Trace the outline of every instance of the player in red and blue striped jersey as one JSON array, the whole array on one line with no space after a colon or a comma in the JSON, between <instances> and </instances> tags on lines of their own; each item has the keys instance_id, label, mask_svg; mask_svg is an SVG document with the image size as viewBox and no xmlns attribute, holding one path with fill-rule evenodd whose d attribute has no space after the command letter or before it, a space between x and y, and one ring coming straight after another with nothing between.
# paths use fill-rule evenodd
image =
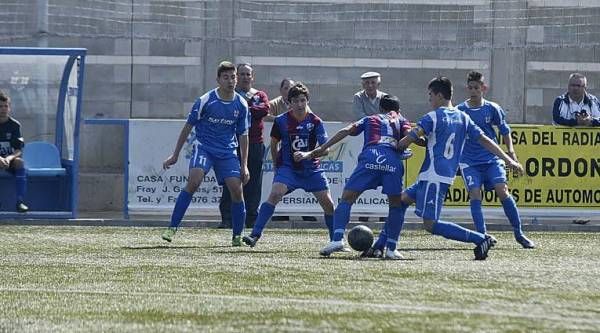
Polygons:
<instances>
[{"instance_id":1,"label":"player in red and blue striped jersey","mask_svg":"<svg viewBox=\"0 0 600 333\"><path fill-rule=\"evenodd\" d=\"M327 141L327 134L320 118L308 110L309 92L308 88L302 83L297 83L287 92L291 110L275 118L271 132L271 152L275 168L272 189L268 199L262 203L253 229L250 235L243 237L243 242L250 246L254 247L261 236L264 228L274 213L275 207L286 194L298 189L302 189L313 194L323 209L325 216L325 222L330 232L331 238L333 222L333 203L327 181L318 159L310 158L302 161L293 159L296 152L308 152Z\"/></svg>"},{"instance_id":2,"label":"player in red and blue striped jersey","mask_svg":"<svg viewBox=\"0 0 600 333\"><path fill-rule=\"evenodd\" d=\"M364 140L363 149L359 156L357 165L345 186L342 195L341 201L336 208L334 216L334 232L332 241L320 251L321 255L328 256L334 252L344 251L343 237L350 218L351 208L358 198L364 191L382 186L382 193L387 195L389 200L389 209L388 218L383 230L387 230L388 224L401 220L398 216L403 186L402 182L404 173L403 156L396 148L398 141L407 134L411 127L409 122L399 112L399 102L395 96L385 95L380 100L379 107L380 113L362 118L337 132L329 141L313 151L306 153L297 153L298 158L304 158L324 155L329 147L337 143L349 135L354 136L363 133Z\"/></svg>"},{"instance_id":3,"label":"player in red and blue striped jersey","mask_svg":"<svg viewBox=\"0 0 600 333\"><path fill-rule=\"evenodd\" d=\"M508 191L506 172L504 162L492 153L484 149L477 140L467 138L464 150L460 163L461 172L466 187L469 193L471 214L477 231L486 234L486 227L482 209L482 187L487 191L494 189L502 205L504 212L513 228L515 240L524 248L534 248L535 244L524 235L520 216L515 201ZM468 114L475 124L479 126L487 137L496 142L496 126L503 138L511 158L517 162L517 157L510 136L510 128L505 119L505 112L499 105L482 98L487 88L484 82L484 77L482 73L475 71L468 73L467 82L467 87L469 94L469 99L457 106L458 109Z\"/></svg>"}]
</instances>

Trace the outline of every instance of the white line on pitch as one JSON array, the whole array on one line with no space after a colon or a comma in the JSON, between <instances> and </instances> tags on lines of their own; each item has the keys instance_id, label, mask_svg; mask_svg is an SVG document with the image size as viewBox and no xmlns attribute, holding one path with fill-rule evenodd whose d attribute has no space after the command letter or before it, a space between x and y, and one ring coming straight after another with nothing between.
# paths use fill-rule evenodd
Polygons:
<instances>
[{"instance_id":1,"label":"white line on pitch","mask_svg":"<svg viewBox=\"0 0 600 333\"><path fill-rule=\"evenodd\" d=\"M540 314L509 312L501 312L495 309L490 311L478 309L452 309L429 306L423 306L392 304L370 303L362 303L342 300L285 298L253 296L227 295L184 293L148 292L126 292L104 291L73 290L53 289L8 288L0 288L0 293L5 292L26 293L30 292L35 293L78 294L121 296L161 296L174 297L207 298L250 301L277 302L334 306L346 306L363 308L378 308L384 310L394 310L398 311L403 310L425 312L448 313L459 313L467 315L471 315L476 314L503 317L526 318L531 319L561 321L559 322L570 321L580 324L600 325L600 319L578 318Z\"/></svg>"}]
</instances>

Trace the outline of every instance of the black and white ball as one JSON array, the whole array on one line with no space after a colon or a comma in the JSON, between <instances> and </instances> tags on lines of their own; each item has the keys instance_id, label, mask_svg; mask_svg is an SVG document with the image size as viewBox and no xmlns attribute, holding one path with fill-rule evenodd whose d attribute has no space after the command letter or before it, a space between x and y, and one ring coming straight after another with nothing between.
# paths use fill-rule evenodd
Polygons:
<instances>
[{"instance_id":1,"label":"black and white ball","mask_svg":"<svg viewBox=\"0 0 600 333\"><path fill-rule=\"evenodd\" d=\"M352 228L349 232L347 237L348 243L353 250L360 251L364 251L370 248L373 244L374 236L372 230L368 227L364 225L359 225Z\"/></svg>"}]
</instances>

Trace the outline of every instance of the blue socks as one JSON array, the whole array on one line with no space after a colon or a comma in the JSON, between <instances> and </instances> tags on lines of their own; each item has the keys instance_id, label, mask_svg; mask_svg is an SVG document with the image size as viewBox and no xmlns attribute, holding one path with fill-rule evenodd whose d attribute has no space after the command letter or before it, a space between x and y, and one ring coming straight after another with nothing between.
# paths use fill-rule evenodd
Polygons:
<instances>
[{"instance_id":1,"label":"blue socks","mask_svg":"<svg viewBox=\"0 0 600 333\"><path fill-rule=\"evenodd\" d=\"M240 202L232 202L231 206L232 226L233 236L240 236L244 228L244 224L246 219L246 212L244 200Z\"/></svg>"},{"instance_id":2,"label":"blue socks","mask_svg":"<svg viewBox=\"0 0 600 333\"><path fill-rule=\"evenodd\" d=\"M352 205L349 202L341 201L336 208L334 213L333 230L334 230L333 237L332 241L342 241L344 235L345 229L348 223L350 218L350 214Z\"/></svg>"},{"instance_id":3,"label":"blue socks","mask_svg":"<svg viewBox=\"0 0 600 333\"><path fill-rule=\"evenodd\" d=\"M482 201L480 200L471 200L470 203L470 207L471 213L475 227L478 233L486 234L486 227L483 215L482 208Z\"/></svg>"},{"instance_id":4,"label":"blue socks","mask_svg":"<svg viewBox=\"0 0 600 333\"><path fill-rule=\"evenodd\" d=\"M177 228L181 222L182 219L192 199L192 194L184 190L180 192L180 193L175 204L175 206L172 213L170 227Z\"/></svg>"},{"instance_id":5,"label":"blue socks","mask_svg":"<svg viewBox=\"0 0 600 333\"><path fill-rule=\"evenodd\" d=\"M387 220L385 224L386 235L387 235L386 245L389 251L394 251L396 248L404 221L405 214L408 207L409 206L403 203L401 207L390 207Z\"/></svg>"},{"instance_id":6,"label":"blue socks","mask_svg":"<svg viewBox=\"0 0 600 333\"><path fill-rule=\"evenodd\" d=\"M380 233L378 238L372 246L373 248L378 249L383 251L384 248L388 238L386 228L387 230L387 222L386 222ZM389 217L388 220L389 222Z\"/></svg>"},{"instance_id":7,"label":"blue socks","mask_svg":"<svg viewBox=\"0 0 600 333\"><path fill-rule=\"evenodd\" d=\"M265 226L272 216L275 210L275 206L266 201L261 204L255 223L255 224L251 233L251 236L260 237Z\"/></svg>"},{"instance_id":8,"label":"blue socks","mask_svg":"<svg viewBox=\"0 0 600 333\"><path fill-rule=\"evenodd\" d=\"M171 218L170 227L176 228L179 226L192 199L192 194L184 190L180 192L180 193L175 204L172 214ZM238 203L233 202L231 207L232 215L233 235L241 235L242 230L243 230L246 213L244 202L243 201Z\"/></svg>"},{"instance_id":9,"label":"blue socks","mask_svg":"<svg viewBox=\"0 0 600 333\"><path fill-rule=\"evenodd\" d=\"M266 201L261 204L259 209L255 224L251 233L251 236L256 237L261 237L262 233L268 222L271 218L275 210L275 206L270 203ZM329 237L332 241L333 235L334 215L324 215L325 223L327 227L329 232Z\"/></svg>"},{"instance_id":10,"label":"blue socks","mask_svg":"<svg viewBox=\"0 0 600 333\"><path fill-rule=\"evenodd\" d=\"M521 221L519 213L514 200L512 196L509 196L501 202L506 216L508 217L509 221L513 228L514 234L516 236L520 236L523 234L521 226Z\"/></svg>"},{"instance_id":11,"label":"blue socks","mask_svg":"<svg viewBox=\"0 0 600 333\"><path fill-rule=\"evenodd\" d=\"M514 200L513 196L509 196L501 201L504 212L513 228L514 235L519 236L523 234L521 225L522 225L519 213ZM470 204L471 212L472 217L475 225L476 230L480 233L485 234L486 232L486 228L483 216L481 205L481 200L471 200Z\"/></svg>"},{"instance_id":12,"label":"blue socks","mask_svg":"<svg viewBox=\"0 0 600 333\"><path fill-rule=\"evenodd\" d=\"M432 234L439 235L445 237L445 238L463 242L469 242L477 245L481 243L485 238L484 234L483 234L469 230L451 222L448 222L439 220L434 224Z\"/></svg>"},{"instance_id":13,"label":"blue socks","mask_svg":"<svg viewBox=\"0 0 600 333\"><path fill-rule=\"evenodd\" d=\"M509 196L501 202L504 212L513 228L514 234L515 236L519 236L523 234L521 225L522 225L519 213L514 200L513 196ZM483 216L481 205L481 200L471 200L470 204L472 217L477 231L484 234L486 233L486 228Z\"/></svg>"},{"instance_id":14,"label":"blue socks","mask_svg":"<svg viewBox=\"0 0 600 333\"><path fill-rule=\"evenodd\" d=\"M332 215L326 215L325 213L324 217L326 226L327 226L329 233L329 238L331 242L333 239L334 231L333 227L334 223L334 216Z\"/></svg>"},{"instance_id":15,"label":"blue socks","mask_svg":"<svg viewBox=\"0 0 600 333\"><path fill-rule=\"evenodd\" d=\"M26 185L27 181L24 167L20 169L16 169L15 171L16 181L16 191L17 203L20 203L24 201L24 197L26 192Z\"/></svg>"}]
</instances>

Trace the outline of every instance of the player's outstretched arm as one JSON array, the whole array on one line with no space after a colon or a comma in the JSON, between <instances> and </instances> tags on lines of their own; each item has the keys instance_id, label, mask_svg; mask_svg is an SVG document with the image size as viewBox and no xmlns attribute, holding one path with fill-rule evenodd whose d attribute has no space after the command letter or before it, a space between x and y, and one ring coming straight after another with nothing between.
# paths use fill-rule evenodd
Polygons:
<instances>
[{"instance_id":1,"label":"player's outstretched arm","mask_svg":"<svg viewBox=\"0 0 600 333\"><path fill-rule=\"evenodd\" d=\"M485 135L481 135L478 140L481 145L488 150L505 161L507 166L518 174L522 175L524 171L522 165L518 162L505 153L495 142L490 139Z\"/></svg>"},{"instance_id":2,"label":"player's outstretched arm","mask_svg":"<svg viewBox=\"0 0 600 333\"><path fill-rule=\"evenodd\" d=\"M419 145L421 144L417 143L422 141L425 142L421 137L424 135L424 131L419 127L414 127L398 142L397 147L398 151L402 152L403 151L409 147L412 143L416 143Z\"/></svg>"},{"instance_id":3,"label":"player's outstretched arm","mask_svg":"<svg viewBox=\"0 0 600 333\"><path fill-rule=\"evenodd\" d=\"M518 159L515 151L513 145L512 140L510 136L510 131L508 134L502 135L504 141L506 145L508 155L513 159L513 160L518 162Z\"/></svg>"},{"instance_id":4,"label":"player's outstretched arm","mask_svg":"<svg viewBox=\"0 0 600 333\"><path fill-rule=\"evenodd\" d=\"M248 182L250 178L249 171L247 167L249 142L247 134L243 134L238 137L240 148L240 165L241 179L244 186Z\"/></svg>"},{"instance_id":5,"label":"player's outstretched arm","mask_svg":"<svg viewBox=\"0 0 600 333\"><path fill-rule=\"evenodd\" d=\"M427 141L424 137L420 136L413 142L414 144L422 147L426 147L427 145ZM404 136L408 136L410 132L412 129L408 130L404 133ZM415 126L413 129L416 128Z\"/></svg>"},{"instance_id":6,"label":"player's outstretched arm","mask_svg":"<svg viewBox=\"0 0 600 333\"><path fill-rule=\"evenodd\" d=\"M326 142L315 149L311 151L307 152L301 152L299 151L294 153L294 160L298 162L299 161L307 159L316 158L327 155L329 152L329 148L342 140L351 133L351 129L353 125L350 125L341 129L332 137Z\"/></svg>"},{"instance_id":7,"label":"player's outstretched arm","mask_svg":"<svg viewBox=\"0 0 600 333\"><path fill-rule=\"evenodd\" d=\"M423 138L418 138L415 142L414 140L414 144L422 147L426 147L427 145L427 140Z\"/></svg>"},{"instance_id":8,"label":"player's outstretched arm","mask_svg":"<svg viewBox=\"0 0 600 333\"><path fill-rule=\"evenodd\" d=\"M171 165L175 164L178 160L178 157L182 148L193 128L191 124L186 123L182 129L178 138L175 149L172 155L169 156L163 163L163 169L169 169Z\"/></svg>"}]
</instances>

